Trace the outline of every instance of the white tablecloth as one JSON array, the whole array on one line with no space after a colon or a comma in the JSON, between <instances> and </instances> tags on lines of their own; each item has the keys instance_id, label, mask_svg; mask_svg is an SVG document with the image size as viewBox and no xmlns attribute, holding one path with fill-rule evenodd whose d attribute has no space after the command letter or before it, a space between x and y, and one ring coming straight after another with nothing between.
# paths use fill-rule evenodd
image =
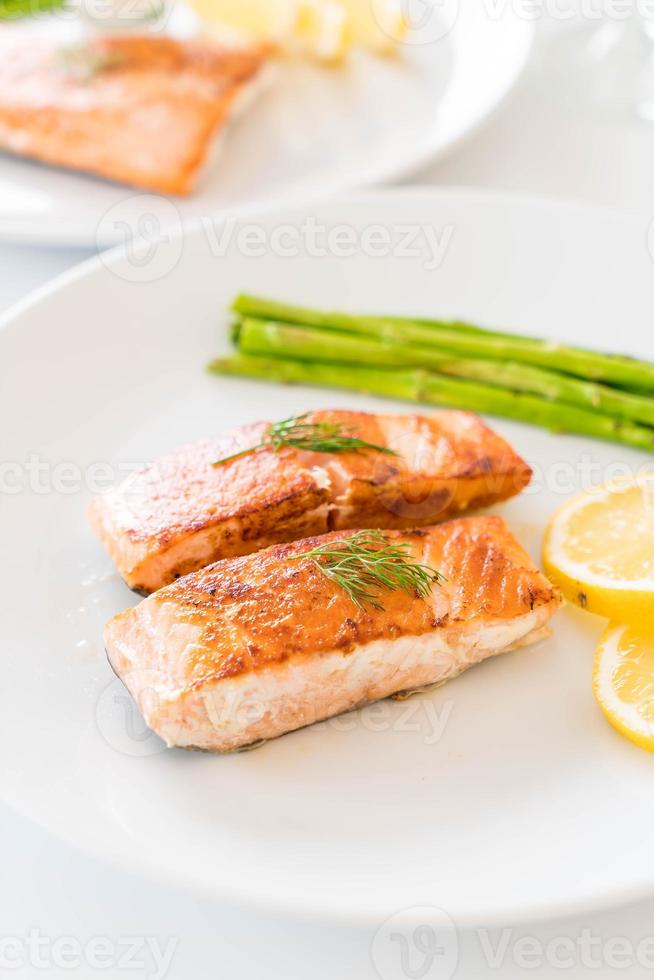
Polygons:
<instances>
[{"instance_id":1,"label":"white tablecloth","mask_svg":"<svg viewBox=\"0 0 654 980\"><path fill-rule=\"evenodd\" d=\"M302 924L217 906L113 870L59 842L10 811L0 808L0 849L2 872L0 895L0 976L2 955L19 965L6 975L30 977L77 975L83 977L157 977L155 965L142 940L156 938L163 948L170 939L175 949L166 976L171 980L197 980L221 978L288 980L379 977L370 954L371 934L361 930ZM534 61L512 96L493 121L448 159L422 174L415 182L486 187L550 195L641 210L654 216L654 127L623 125L580 116L550 87L544 50L548 32L542 30ZM654 934L654 900L635 907L486 936L461 934L458 979L500 976L505 980L561 976L640 977L646 975L635 951L640 941ZM30 290L87 256L87 252L0 246L0 311L24 296ZM96 962L108 964L103 969L86 963L74 969L76 944L87 944L96 937L107 954ZM52 942L61 939L59 950L71 949L68 961L58 954L59 967L39 968L38 961L53 963ZM501 970L489 968L487 943L506 952ZM136 937L130 968L126 961L129 937ZM563 937L572 939L576 952L569 958L570 944L550 943ZM398 971L385 974L384 980L416 975ZM632 966L617 971L620 953ZM439 978L438 963L426 978ZM532 937L532 945L516 942L521 937ZM531 948L531 962L542 965L526 969ZM4 746L4 750L20 752L20 746ZM26 946L32 929L32 953ZM14 937L8 946L1 945L5 937Z\"/></svg>"}]
</instances>

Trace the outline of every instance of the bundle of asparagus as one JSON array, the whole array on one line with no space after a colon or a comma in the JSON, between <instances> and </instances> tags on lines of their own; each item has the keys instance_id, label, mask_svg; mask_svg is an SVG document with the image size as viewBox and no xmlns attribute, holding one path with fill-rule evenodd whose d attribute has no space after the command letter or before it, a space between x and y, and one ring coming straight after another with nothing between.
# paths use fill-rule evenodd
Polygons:
<instances>
[{"instance_id":1,"label":"bundle of asparagus","mask_svg":"<svg viewBox=\"0 0 654 980\"><path fill-rule=\"evenodd\" d=\"M48 12L53 11L64 5L64 0L0 0L0 20L15 20Z\"/></svg>"},{"instance_id":2,"label":"bundle of asparagus","mask_svg":"<svg viewBox=\"0 0 654 980\"><path fill-rule=\"evenodd\" d=\"M654 451L654 363L486 329L462 322L361 316L315 311L242 294L234 301L233 339L240 353L216 360L208 367L215 373L252 377L287 383L301 383L350 389L360 392L475 411L516 419L560 432L574 432Z\"/></svg>"}]
</instances>

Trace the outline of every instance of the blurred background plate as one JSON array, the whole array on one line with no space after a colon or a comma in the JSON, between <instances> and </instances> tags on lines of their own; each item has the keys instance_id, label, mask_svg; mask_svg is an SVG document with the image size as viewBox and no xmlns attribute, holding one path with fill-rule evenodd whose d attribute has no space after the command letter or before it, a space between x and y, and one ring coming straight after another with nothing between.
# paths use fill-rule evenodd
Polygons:
<instances>
[{"instance_id":1,"label":"blurred background plate","mask_svg":"<svg viewBox=\"0 0 654 980\"><path fill-rule=\"evenodd\" d=\"M167 203L144 192L5 155L0 155L0 239L31 244L92 247L114 244L137 231L149 235L154 224L175 227L206 215L250 209L256 210L398 179L446 152L490 115L513 85L529 56L533 30L519 3L489 5L482 0L443 0L407 39L398 58L382 58L363 52L354 53L343 68L325 68L303 63L282 62L275 67L272 82L247 113L235 121L215 161L191 198ZM33 29L78 35L79 26L40 19ZM171 29L184 32L188 26L182 9Z\"/></svg>"}]
</instances>

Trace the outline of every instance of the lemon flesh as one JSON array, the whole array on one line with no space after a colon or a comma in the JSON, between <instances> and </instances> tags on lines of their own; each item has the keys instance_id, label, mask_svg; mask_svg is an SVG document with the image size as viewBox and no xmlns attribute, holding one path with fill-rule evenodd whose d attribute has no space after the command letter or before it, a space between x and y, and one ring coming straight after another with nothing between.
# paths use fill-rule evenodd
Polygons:
<instances>
[{"instance_id":1,"label":"lemon flesh","mask_svg":"<svg viewBox=\"0 0 654 980\"><path fill-rule=\"evenodd\" d=\"M654 480L647 479L606 487L580 495L560 508L552 517L545 536L543 558L547 573L559 586L567 598L590 611L617 621L654 623Z\"/></svg>"},{"instance_id":2,"label":"lemon flesh","mask_svg":"<svg viewBox=\"0 0 654 980\"><path fill-rule=\"evenodd\" d=\"M648 625L630 626L611 624L604 633L596 653L593 681L593 688L596 699L609 722L623 735L641 747L654 753L654 622Z\"/></svg>"}]
</instances>

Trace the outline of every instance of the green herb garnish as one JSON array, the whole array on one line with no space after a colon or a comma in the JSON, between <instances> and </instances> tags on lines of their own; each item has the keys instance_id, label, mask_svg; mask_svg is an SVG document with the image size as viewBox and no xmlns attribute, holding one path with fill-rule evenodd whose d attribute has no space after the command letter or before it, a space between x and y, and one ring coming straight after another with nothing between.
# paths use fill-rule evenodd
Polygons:
<instances>
[{"instance_id":1,"label":"green herb garnish","mask_svg":"<svg viewBox=\"0 0 654 980\"><path fill-rule=\"evenodd\" d=\"M325 575L345 591L353 602L361 609L367 603L378 611L385 608L377 596L384 591L403 591L425 599L430 593L433 584L441 584L447 579L432 567L412 561L408 542L391 543L387 536L381 530L361 530L349 537L333 540L301 554L289 557L293 561L308 559Z\"/></svg>"},{"instance_id":2,"label":"green herb garnish","mask_svg":"<svg viewBox=\"0 0 654 980\"><path fill-rule=\"evenodd\" d=\"M390 448L372 443L352 435L342 423L319 422L315 423L306 422L309 412L271 424L264 438L259 444L216 461L211 465L216 466L260 450L270 448L277 452L285 446L320 453L331 453L354 452L364 450L372 450L388 455L398 456L396 452Z\"/></svg>"},{"instance_id":3,"label":"green herb garnish","mask_svg":"<svg viewBox=\"0 0 654 980\"><path fill-rule=\"evenodd\" d=\"M125 59L124 53L99 50L87 45L78 45L61 49L58 53L60 66L65 73L71 75L77 81L84 83L89 83L98 75L105 71L124 65Z\"/></svg>"}]
</instances>

